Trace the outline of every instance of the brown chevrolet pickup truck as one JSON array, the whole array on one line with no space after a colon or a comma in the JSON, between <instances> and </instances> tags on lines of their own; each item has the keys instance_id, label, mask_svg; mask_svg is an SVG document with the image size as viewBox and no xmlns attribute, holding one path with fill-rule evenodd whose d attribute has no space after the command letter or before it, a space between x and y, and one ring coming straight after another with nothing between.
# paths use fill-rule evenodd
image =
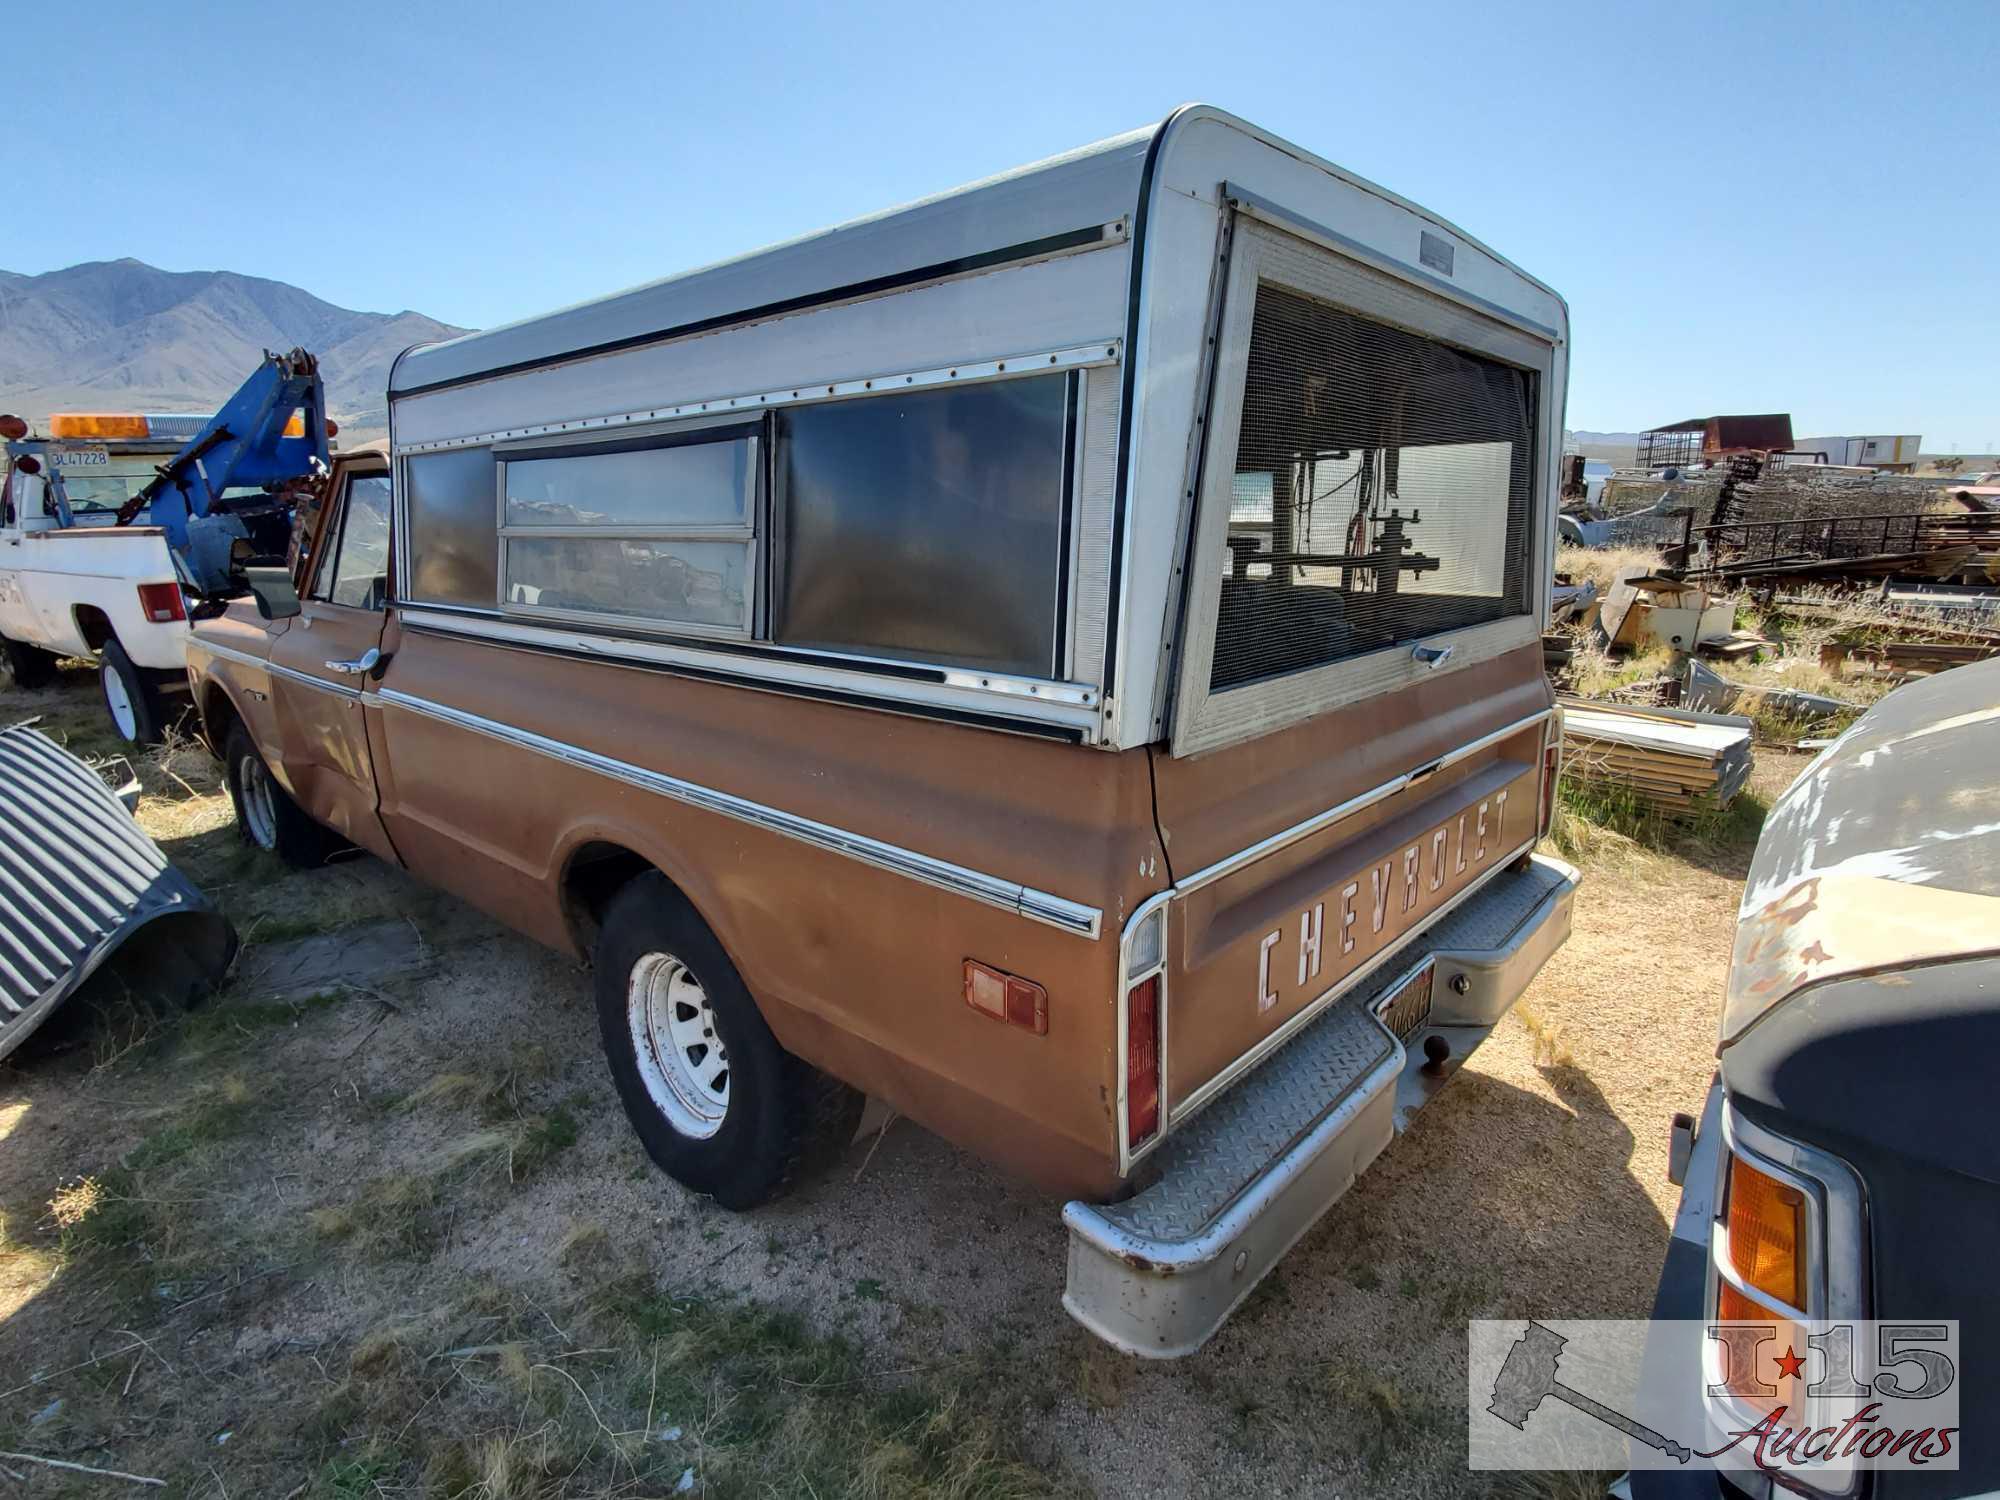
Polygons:
<instances>
[{"instance_id":1,"label":"brown chevrolet pickup truck","mask_svg":"<svg viewBox=\"0 0 2000 1500\"><path fill-rule=\"evenodd\" d=\"M344 840L401 865L593 966L604 1050L633 1125L664 1170L731 1207L753 1207L853 1131L864 1094L1069 1200L1069 1311L1120 1349L1162 1357L1194 1350L1488 1034L1568 930L1574 871L1533 852L1550 814L1559 732L1540 657L1567 358L1562 299L1447 223L1229 115L1189 106L1157 125L889 214L522 323L406 352L390 374L391 452L343 458L298 541L293 573L193 630L189 666L206 736L224 757L246 837L305 864Z\"/></svg>"}]
</instances>

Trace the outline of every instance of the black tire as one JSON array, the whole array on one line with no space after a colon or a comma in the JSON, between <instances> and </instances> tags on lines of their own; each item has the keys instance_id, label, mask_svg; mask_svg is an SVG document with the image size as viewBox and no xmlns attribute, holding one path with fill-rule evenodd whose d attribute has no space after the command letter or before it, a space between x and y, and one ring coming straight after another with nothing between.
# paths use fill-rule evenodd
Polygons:
<instances>
[{"instance_id":1,"label":"black tire","mask_svg":"<svg viewBox=\"0 0 2000 1500\"><path fill-rule=\"evenodd\" d=\"M144 746L159 743L167 718L159 692L149 674L135 665L119 642L114 638L105 642L100 653L100 690L115 730L130 744ZM120 695L129 712L122 718L117 705Z\"/></svg>"},{"instance_id":2,"label":"black tire","mask_svg":"<svg viewBox=\"0 0 2000 1500\"><path fill-rule=\"evenodd\" d=\"M596 949L595 989L601 1034L613 1081L633 1127L652 1159L675 1180L733 1210L749 1209L780 1195L798 1175L829 1159L852 1140L864 1102L862 1095L785 1051L771 1033L733 963L705 922L659 873L633 879L611 902ZM727 1099L709 1135L691 1132L689 1105L655 1093L672 1063L656 1041L642 1063L640 1028L633 1020L635 982L656 992L662 971L695 981L726 1073Z\"/></svg>"},{"instance_id":3,"label":"black tire","mask_svg":"<svg viewBox=\"0 0 2000 1500\"><path fill-rule=\"evenodd\" d=\"M33 691L47 686L55 675L57 659L55 655L41 648L0 636L0 671L16 688Z\"/></svg>"},{"instance_id":4,"label":"black tire","mask_svg":"<svg viewBox=\"0 0 2000 1500\"><path fill-rule=\"evenodd\" d=\"M242 722L232 723L224 742L224 769L240 836L248 844L275 854L286 864L296 868L318 868L339 845L338 839L303 812L273 777Z\"/></svg>"}]
</instances>

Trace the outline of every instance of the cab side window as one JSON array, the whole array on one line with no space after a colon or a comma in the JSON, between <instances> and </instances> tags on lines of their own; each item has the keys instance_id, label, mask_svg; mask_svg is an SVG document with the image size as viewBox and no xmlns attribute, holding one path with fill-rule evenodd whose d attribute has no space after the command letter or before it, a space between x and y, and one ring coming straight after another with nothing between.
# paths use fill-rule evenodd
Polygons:
<instances>
[{"instance_id":1,"label":"cab side window","mask_svg":"<svg viewBox=\"0 0 2000 1500\"><path fill-rule=\"evenodd\" d=\"M359 475L348 478L336 523L338 531L322 559L312 597L337 605L370 610L381 609L386 603L389 556L391 484L387 475Z\"/></svg>"}]
</instances>

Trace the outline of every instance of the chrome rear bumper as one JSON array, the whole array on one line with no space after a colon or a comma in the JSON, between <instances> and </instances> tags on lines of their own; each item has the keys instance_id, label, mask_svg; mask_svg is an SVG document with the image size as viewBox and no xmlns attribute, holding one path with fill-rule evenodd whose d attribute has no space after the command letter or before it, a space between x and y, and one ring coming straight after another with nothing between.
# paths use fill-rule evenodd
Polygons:
<instances>
[{"instance_id":1,"label":"chrome rear bumper","mask_svg":"<svg viewBox=\"0 0 2000 1500\"><path fill-rule=\"evenodd\" d=\"M1396 957L1178 1131L1157 1151L1158 1175L1132 1197L1109 1206L1073 1201L1063 1210L1070 1243L1065 1306L1084 1326L1128 1354L1171 1359L1197 1350L1306 1230L1333 1204L1490 1031L1568 934L1578 872L1559 861L1535 855L1527 868L1494 877L1478 894L1405 945ZM1436 964L1431 1017L1405 1045L1375 1017L1375 1004L1427 958ZM1422 1041L1434 1033L1450 1045L1451 1058L1443 1068L1425 1069Z\"/></svg>"}]
</instances>

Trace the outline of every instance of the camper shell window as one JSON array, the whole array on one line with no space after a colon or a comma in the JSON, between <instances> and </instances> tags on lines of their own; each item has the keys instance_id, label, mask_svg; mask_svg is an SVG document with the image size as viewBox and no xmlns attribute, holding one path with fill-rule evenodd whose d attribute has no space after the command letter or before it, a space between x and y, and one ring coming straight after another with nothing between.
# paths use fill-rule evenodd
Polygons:
<instances>
[{"instance_id":1,"label":"camper shell window","mask_svg":"<svg viewBox=\"0 0 2000 1500\"><path fill-rule=\"evenodd\" d=\"M413 455L405 459L412 601L695 637L727 638L852 661L915 664L1045 680L1063 673L1080 378L1067 371L817 402L612 436L596 432Z\"/></svg>"},{"instance_id":2,"label":"camper shell window","mask_svg":"<svg viewBox=\"0 0 2000 1500\"><path fill-rule=\"evenodd\" d=\"M1525 612L1530 528L1535 391L1533 374L1283 288L1265 283L1256 292L1210 687L1222 690Z\"/></svg>"},{"instance_id":3,"label":"camper shell window","mask_svg":"<svg viewBox=\"0 0 2000 1500\"><path fill-rule=\"evenodd\" d=\"M407 524L409 597L413 602L492 610L498 592L495 535L495 461L492 449L481 447L417 455L405 460L403 491Z\"/></svg>"},{"instance_id":4,"label":"camper shell window","mask_svg":"<svg viewBox=\"0 0 2000 1500\"><path fill-rule=\"evenodd\" d=\"M695 633L748 637L753 633L763 440L761 424L739 422L632 438L513 448L501 450L500 525L504 608L513 611L652 622Z\"/></svg>"},{"instance_id":5,"label":"camper shell window","mask_svg":"<svg viewBox=\"0 0 2000 1500\"><path fill-rule=\"evenodd\" d=\"M1545 563L1535 499L1549 484L1547 395L1556 365L1555 336L1423 287L1282 228L1239 219L1218 326L1212 404L1196 509L1172 737L1175 755L1198 754L1531 645L1538 634L1535 578Z\"/></svg>"},{"instance_id":6,"label":"camper shell window","mask_svg":"<svg viewBox=\"0 0 2000 1500\"><path fill-rule=\"evenodd\" d=\"M1069 429L1075 377L1053 374L791 408L776 413L774 639L781 644L1047 678L1059 674Z\"/></svg>"}]
</instances>

